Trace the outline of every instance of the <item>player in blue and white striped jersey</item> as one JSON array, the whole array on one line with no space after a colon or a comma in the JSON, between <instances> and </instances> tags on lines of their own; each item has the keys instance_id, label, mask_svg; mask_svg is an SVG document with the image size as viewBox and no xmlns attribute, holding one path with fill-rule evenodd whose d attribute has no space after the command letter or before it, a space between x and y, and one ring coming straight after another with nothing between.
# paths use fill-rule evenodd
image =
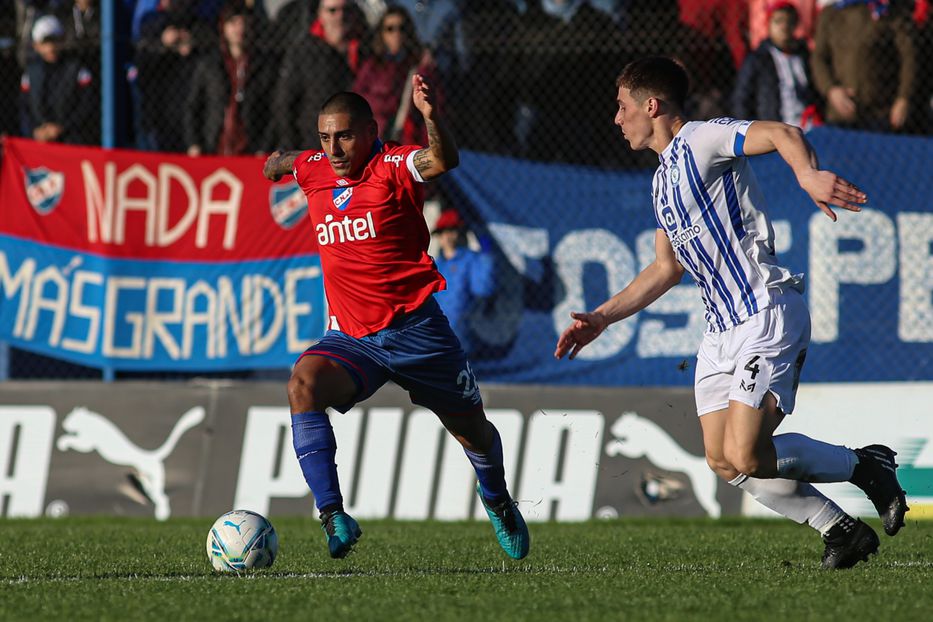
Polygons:
<instances>
[{"instance_id":1,"label":"player in blue and white striped jersey","mask_svg":"<svg viewBox=\"0 0 933 622\"><path fill-rule=\"evenodd\" d=\"M666 233L678 259L699 285L707 308L707 319L711 332L720 332L738 325L770 305L770 289L801 288L801 276L792 276L788 270L778 265L774 253L773 231L767 218L755 205L764 205L753 171L744 157L743 146L751 122L728 119L715 119L708 122L687 122L659 155L660 165L653 180L653 192L658 228Z\"/></svg>"},{"instance_id":2,"label":"player in blue and white striped jersey","mask_svg":"<svg viewBox=\"0 0 933 622\"><path fill-rule=\"evenodd\" d=\"M832 220L837 219L832 207L858 212L867 195L837 174L819 168L815 152L798 128L778 122L723 119L689 123L682 114L689 83L684 69L672 59L654 56L628 64L618 79L618 110L614 120L634 150L653 149L660 161L652 186L658 230L655 237L656 258L629 285L593 311L570 314L573 320L558 340L555 356L572 358L613 323L643 310L690 272L705 303L708 328L697 356L695 394L709 467L729 483L744 490L770 509L819 531L825 543L822 565L827 568L847 568L876 552L880 541L871 527L849 516L808 482L851 482L866 492L880 514L886 534L893 535L902 527L907 501L897 479L893 450L878 444L854 450L818 441L800 434L774 434L783 417L793 411L798 381L810 337L810 316L802 296L803 278L782 267L775 258L773 229L764 211L765 202L747 157L776 151L792 169L801 187Z\"/></svg>"}]
</instances>

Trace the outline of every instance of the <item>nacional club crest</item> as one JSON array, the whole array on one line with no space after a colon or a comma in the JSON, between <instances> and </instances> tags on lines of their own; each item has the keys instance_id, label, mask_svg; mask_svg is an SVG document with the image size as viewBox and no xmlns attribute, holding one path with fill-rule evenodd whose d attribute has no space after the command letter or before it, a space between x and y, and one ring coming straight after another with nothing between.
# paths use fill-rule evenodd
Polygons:
<instances>
[{"instance_id":1,"label":"nacional club crest","mask_svg":"<svg viewBox=\"0 0 933 622\"><path fill-rule=\"evenodd\" d=\"M64 192L65 178L64 173L52 171L44 167L30 169L24 167L25 187L27 198L32 207L41 215L47 215L57 207L61 200Z\"/></svg>"},{"instance_id":2,"label":"nacional club crest","mask_svg":"<svg viewBox=\"0 0 933 622\"><path fill-rule=\"evenodd\" d=\"M333 204L337 209L344 210L348 207L352 197L353 189L352 187L332 189Z\"/></svg>"},{"instance_id":3,"label":"nacional club crest","mask_svg":"<svg viewBox=\"0 0 933 622\"><path fill-rule=\"evenodd\" d=\"M304 217L308 208L305 196L297 182L292 182L288 184L273 186L270 191L270 211L275 222L284 229L290 229Z\"/></svg>"}]
</instances>

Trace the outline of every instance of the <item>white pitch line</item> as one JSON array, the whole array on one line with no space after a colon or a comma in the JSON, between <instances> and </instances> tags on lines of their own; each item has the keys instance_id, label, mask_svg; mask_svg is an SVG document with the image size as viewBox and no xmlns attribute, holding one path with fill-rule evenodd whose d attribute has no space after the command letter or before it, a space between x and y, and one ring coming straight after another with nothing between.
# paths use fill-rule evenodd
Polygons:
<instances>
[{"instance_id":1,"label":"white pitch line","mask_svg":"<svg viewBox=\"0 0 933 622\"><path fill-rule=\"evenodd\" d=\"M449 569L445 568L414 570L386 571L348 571L344 573L327 572L313 573L276 573L255 572L238 574L234 573L223 573L196 575L174 575L168 576L131 574L123 576L51 577L34 577L24 576L0 580L0 585L14 585L32 583L77 583L91 580L104 581L144 581L161 582L207 580L221 580L225 578L244 580L317 579L344 579L382 577L400 577L475 574L576 574L603 573L612 570L608 567L572 567L568 568L552 567L519 567L514 569L496 568L466 569Z\"/></svg>"},{"instance_id":2,"label":"white pitch line","mask_svg":"<svg viewBox=\"0 0 933 622\"><path fill-rule=\"evenodd\" d=\"M511 570L496 568L470 569L436 569L397 571L349 571L344 573L324 572L269 574L263 572L236 574L210 574L159 576L137 575L93 577L32 577L24 576L0 580L0 584L8 586L30 584L80 583L92 580L103 581L135 581L166 582L206 580L222 580L227 577L233 580L283 580L336 579L405 577L440 575L483 574L541 575L546 574L582 574L616 572L630 572L638 568L623 566L610 568L604 567L517 567ZM893 561L882 563L874 562L865 567L882 568L918 568L933 569L933 562L913 560L911 561ZM691 567L678 567L668 570L689 570ZM705 568L708 572L713 569Z\"/></svg>"}]
</instances>

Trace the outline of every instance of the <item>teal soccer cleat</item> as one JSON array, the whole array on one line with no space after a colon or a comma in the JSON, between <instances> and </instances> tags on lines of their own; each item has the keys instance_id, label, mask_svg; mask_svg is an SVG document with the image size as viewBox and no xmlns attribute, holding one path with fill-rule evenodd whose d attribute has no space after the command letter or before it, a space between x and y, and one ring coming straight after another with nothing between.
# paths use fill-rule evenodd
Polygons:
<instances>
[{"instance_id":1,"label":"teal soccer cleat","mask_svg":"<svg viewBox=\"0 0 933 622\"><path fill-rule=\"evenodd\" d=\"M483 497L479 484L477 484L477 492L489 518L492 523L499 543L502 549L513 559L522 559L528 555L530 544L530 537L527 526L518 508L517 503L510 498L503 502L491 507Z\"/></svg>"},{"instance_id":2,"label":"teal soccer cleat","mask_svg":"<svg viewBox=\"0 0 933 622\"><path fill-rule=\"evenodd\" d=\"M335 559L344 558L351 550L353 546L361 537L362 533L357 521L343 511L335 511L327 513L322 513L320 517L323 530L327 539L330 556Z\"/></svg>"}]
</instances>

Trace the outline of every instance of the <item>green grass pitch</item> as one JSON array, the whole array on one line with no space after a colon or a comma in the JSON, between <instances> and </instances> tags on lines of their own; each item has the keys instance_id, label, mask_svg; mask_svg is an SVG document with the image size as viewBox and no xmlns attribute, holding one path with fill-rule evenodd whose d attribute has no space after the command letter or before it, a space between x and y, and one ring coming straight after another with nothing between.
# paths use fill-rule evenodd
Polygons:
<instances>
[{"instance_id":1,"label":"green grass pitch","mask_svg":"<svg viewBox=\"0 0 933 622\"><path fill-rule=\"evenodd\" d=\"M822 546L814 531L785 521L736 519L712 520L625 520L567 524L532 524L532 551L526 561L510 561L500 552L488 523L361 521L365 536L346 560L329 560L319 526L308 519L280 518L274 521L280 540L279 556L273 568L239 577L214 575L206 557L204 541L212 520L174 519L164 523L134 519L72 518L55 520L0 520L0 620L327 620L781 620L929 620L933 612L933 522L910 521L895 539L883 535L880 553L852 570L829 572L818 569Z\"/></svg>"}]
</instances>

